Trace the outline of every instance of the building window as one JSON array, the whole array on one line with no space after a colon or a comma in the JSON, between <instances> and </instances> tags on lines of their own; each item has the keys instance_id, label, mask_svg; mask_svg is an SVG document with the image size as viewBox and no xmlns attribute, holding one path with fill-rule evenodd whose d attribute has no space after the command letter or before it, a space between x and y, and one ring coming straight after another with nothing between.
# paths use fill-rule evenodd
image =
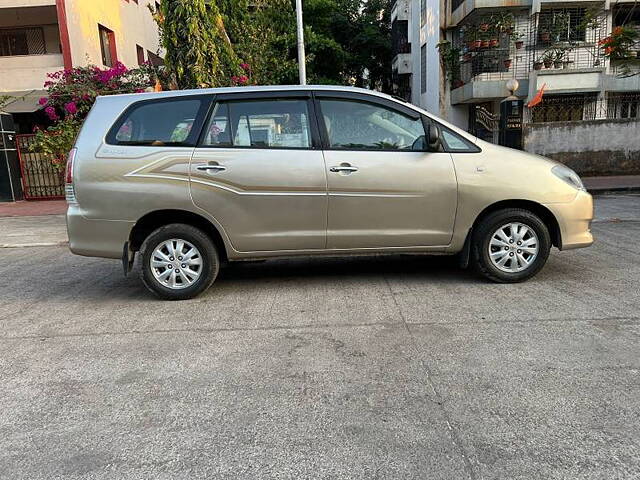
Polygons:
<instances>
[{"instance_id":1,"label":"building window","mask_svg":"<svg viewBox=\"0 0 640 480\"><path fill-rule=\"evenodd\" d=\"M411 46L409 42L408 35L408 20L397 20L397 19L392 22L391 35L392 33L392 51L394 55L408 53L411 51Z\"/></svg>"},{"instance_id":2,"label":"building window","mask_svg":"<svg viewBox=\"0 0 640 480\"><path fill-rule=\"evenodd\" d=\"M538 40L539 44L546 45L550 43L580 41L585 41L585 34L587 29L583 25L586 12L586 8L565 8L563 9L550 9L541 11L538 24Z\"/></svg>"},{"instance_id":3,"label":"building window","mask_svg":"<svg viewBox=\"0 0 640 480\"><path fill-rule=\"evenodd\" d=\"M145 63L145 53L144 49L140 45L136 45L136 49L138 65L141 65Z\"/></svg>"},{"instance_id":4,"label":"building window","mask_svg":"<svg viewBox=\"0 0 640 480\"><path fill-rule=\"evenodd\" d=\"M102 61L103 65L109 67L113 67L117 61L117 53L116 48L115 37L114 32L101 25L98 25L99 32Z\"/></svg>"},{"instance_id":5,"label":"building window","mask_svg":"<svg viewBox=\"0 0 640 480\"><path fill-rule=\"evenodd\" d=\"M426 44L421 46L420 57L420 89L421 93L426 93L427 87L426 72L427 74L427 48Z\"/></svg>"},{"instance_id":6,"label":"building window","mask_svg":"<svg viewBox=\"0 0 640 480\"><path fill-rule=\"evenodd\" d=\"M634 93L626 92L624 93L609 93L607 99L607 118L618 118L623 119L630 118L628 119L640 118L640 94Z\"/></svg>"},{"instance_id":7,"label":"building window","mask_svg":"<svg viewBox=\"0 0 640 480\"><path fill-rule=\"evenodd\" d=\"M427 0L420 0L420 22L421 26L424 26L427 22Z\"/></svg>"},{"instance_id":8,"label":"building window","mask_svg":"<svg viewBox=\"0 0 640 480\"><path fill-rule=\"evenodd\" d=\"M0 56L33 55L41 55L46 53L46 45L45 43L43 29L39 27L30 28L0 29Z\"/></svg>"},{"instance_id":9,"label":"building window","mask_svg":"<svg viewBox=\"0 0 640 480\"><path fill-rule=\"evenodd\" d=\"M597 116L597 93L591 93L580 95L544 95L542 103L531 109L532 119L533 123L556 122L594 120Z\"/></svg>"}]
</instances>

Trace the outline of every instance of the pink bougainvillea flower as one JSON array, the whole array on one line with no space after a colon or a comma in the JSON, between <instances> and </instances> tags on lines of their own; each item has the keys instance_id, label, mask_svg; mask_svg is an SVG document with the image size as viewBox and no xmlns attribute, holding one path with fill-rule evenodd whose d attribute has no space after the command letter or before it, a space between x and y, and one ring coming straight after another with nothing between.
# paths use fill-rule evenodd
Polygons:
<instances>
[{"instance_id":1,"label":"pink bougainvillea flower","mask_svg":"<svg viewBox=\"0 0 640 480\"><path fill-rule=\"evenodd\" d=\"M49 106L44 109L45 113L46 113L50 120L55 121L59 119L54 107L53 106Z\"/></svg>"},{"instance_id":2,"label":"pink bougainvillea flower","mask_svg":"<svg viewBox=\"0 0 640 480\"><path fill-rule=\"evenodd\" d=\"M47 97L43 97L39 99L39 105L43 106L47 104L48 103L48 99Z\"/></svg>"},{"instance_id":3,"label":"pink bougainvillea flower","mask_svg":"<svg viewBox=\"0 0 640 480\"><path fill-rule=\"evenodd\" d=\"M246 84L248 81L248 77L245 75L243 75L238 78L238 82L241 84Z\"/></svg>"},{"instance_id":4,"label":"pink bougainvillea flower","mask_svg":"<svg viewBox=\"0 0 640 480\"><path fill-rule=\"evenodd\" d=\"M78 109L76 103L72 101L65 104L64 107L67 112L72 115L75 115L78 111Z\"/></svg>"},{"instance_id":5,"label":"pink bougainvillea flower","mask_svg":"<svg viewBox=\"0 0 640 480\"><path fill-rule=\"evenodd\" d=\"M247 72L251 69L249 64L247 63L242 63L241 65L240 63L240 68Z\"/></svg>"}]
</instances>

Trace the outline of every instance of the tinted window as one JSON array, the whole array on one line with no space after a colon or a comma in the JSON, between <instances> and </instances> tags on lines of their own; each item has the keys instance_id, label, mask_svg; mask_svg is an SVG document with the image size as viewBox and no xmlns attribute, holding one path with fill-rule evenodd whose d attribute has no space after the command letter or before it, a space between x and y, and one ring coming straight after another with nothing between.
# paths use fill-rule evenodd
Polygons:
<instances>
[{"instance_id":1,"label":"tinted window","mask_svg":"<svg viewBox=\"0 0 640 480\"><path fill-rule=\"evenodd\" d=\"M306 100L271 100L265 101L250 100L244 101L217 103L208 125L205 130L205 135L202 142L203 146L232 147L279 148L309 148L312 143L309 122L308 106Z\"/></svg>"},{"instance_id":2,"label":"tinted window","mask_svg":"<svg viewBox=\"0 0 640 480\"><path fill-rule=\"evenodd\" d=\"M336 149L424 150L425 145L424 130L421 120L412 118L394 110L369 102L349 100L320 100L321 110L327 133L330 147Z\"/></svg>"},{"instance_id":3,"label":"tinted window","mask_svg":"<svg viewBox=\"0 0 640 480\"><path fill-rule=\"evenodd\" d=\"M197 132L192 132L193 125L203 104L203 99L179 99L168 101L142 102L132 108L116 124L107 138L108 143L122 145L182 146L194 145Z\"/></svg>"}]
</instances>

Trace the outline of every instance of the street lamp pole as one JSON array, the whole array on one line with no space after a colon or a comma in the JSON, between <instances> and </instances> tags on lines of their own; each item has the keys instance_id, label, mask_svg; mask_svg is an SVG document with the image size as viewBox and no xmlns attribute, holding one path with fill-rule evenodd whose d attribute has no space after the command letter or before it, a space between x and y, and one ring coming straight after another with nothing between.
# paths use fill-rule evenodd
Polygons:
<instances>
[{"instance_id":1,"label":"street lamp pole","mask_svg":"<svg viewBox=\"0 0 640 480\"><path fill-rule=\"evenodd\" d=\"M305 53L304 38L303 25L302 4L302 0L296 0L296 8L297 30L297 41L298 57L299 77L300 85L306 85L306 70Z\"/></svg>"}]
</instances>

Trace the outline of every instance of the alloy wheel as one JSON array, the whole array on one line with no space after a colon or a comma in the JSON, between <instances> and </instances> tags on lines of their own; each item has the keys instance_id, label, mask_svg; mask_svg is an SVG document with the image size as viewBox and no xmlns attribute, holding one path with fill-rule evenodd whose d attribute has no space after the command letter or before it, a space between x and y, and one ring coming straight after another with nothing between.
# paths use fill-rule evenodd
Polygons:
<instances>
[{"instance_id":1,"label":"alloy wheel","mask_svg":"<svg viewBox=\"0 0 640 480\"><path fill-rule=\"evenodd\" d=\"M501 271L509 273L515 273L524 271L534 262L538 254L540 247L538 237L532 228L520 222L512 222L504 225L499 228L491 235L491 239L489 243L489 257L493 265Z\"/></svg>"}]
</instances>

